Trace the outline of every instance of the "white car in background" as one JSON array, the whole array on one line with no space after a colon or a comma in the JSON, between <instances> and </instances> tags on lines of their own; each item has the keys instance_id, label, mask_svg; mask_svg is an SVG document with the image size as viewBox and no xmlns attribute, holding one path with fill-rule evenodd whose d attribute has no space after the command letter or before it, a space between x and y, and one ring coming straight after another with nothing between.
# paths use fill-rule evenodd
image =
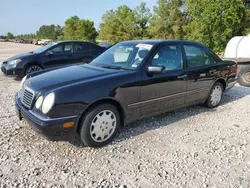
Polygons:
<instances>
[{"instance_id":1,"label":"white car in background","mask_svg":"<svg viewBox=\"0 0 250 188\"><path fill-rule=\"evenodd\" d=\"M42 39L38 41L38 45L45 45L53 42L51 41L53 40L47 39Z\"/></svg>"}]
</instances>

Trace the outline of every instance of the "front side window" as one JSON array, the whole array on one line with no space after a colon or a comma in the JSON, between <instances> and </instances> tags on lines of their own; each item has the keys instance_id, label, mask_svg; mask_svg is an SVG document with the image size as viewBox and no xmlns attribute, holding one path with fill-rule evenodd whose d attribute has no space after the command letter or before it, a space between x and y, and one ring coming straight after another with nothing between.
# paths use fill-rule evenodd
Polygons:
<instances>
[{"instance_id":1,"label":"front side window","mask_svg":"<svg viewBox=\"0 0 250 188\"><path fill-rule=\"evenodd\" d=\"M49 50L52 52L53 52L53 54L68 53L73 52L73 45L71 44L60 44L55 47Z\"/></svg>"},{"instance_id":2,"label":"front side window","mask_svg":"<svg viewBox=\"0 0 250 188\"><path fill-rule=\"evenodd\" d=\"M159 49L155 55L152 61L152 65L159 66L164 66L166 70L173 70L182 69L182 60L181 47L176 45L166 45Z\"/></svg>"},{"instance_id":3,"label":"front side window","mask_svg":"<svg viewBox=\"0 0 250 188\"><path fill-rule=\"evenodd\" d=\"M213 64L215 63L215 61L212 56L212 55L206 52L205 51L204 49L196 46L190 45L184 45L184 50L186 55L187 63L187 67L189 68L203 66Z\"/></svg>"},{"instance_id":4,"label":"front side window","mask_svg":"<svg viewBox=\"0 0 250 188\"><path fill-rule=\"evenodd\" d=\"M52 52L55 54L63 52L62 51L63 45L59 45L55 47L50 50Z\"/></svg>"},{"instance_id":5,"label":"front side window","mask_svg":"<svg viewBox=\"0 0 250 188\"><path fill-rule=\"evenodd\" d=\"M56 43L52 43L48 44L44 46L33 51L33 53L42 53L49 49L50 48L57 45Z\"/></svg>"},{"instance_id":6,"label":"front side window","mask_svg":"<svg viewBox=\"0 0 250 188\"><path fill-rule=\"evenodd\" d=\"M106 66L111 66L123 69L129 69L133 70L137 68L142 62L148 54L152 48L154 46L150 44L138 43L134 42L136 43L120 43L112 47L106 51L101 55L94 60L91 64L94 65L99 66L103 66L108 67Z\"/></svg>"}]
</instances>

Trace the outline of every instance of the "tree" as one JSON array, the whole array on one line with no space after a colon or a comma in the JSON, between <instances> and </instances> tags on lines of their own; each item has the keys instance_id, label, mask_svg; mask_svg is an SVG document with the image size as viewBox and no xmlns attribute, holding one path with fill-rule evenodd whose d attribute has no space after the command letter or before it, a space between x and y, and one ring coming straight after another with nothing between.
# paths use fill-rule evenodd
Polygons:
<instances>
[{"instance_id":1,"label":"tree","mask_svg":"<svg viewBox=\"0 0 250 188\"><path fill-rule=\"evenodd\" d=\"M57 40L58 36L62 35L63 33L62 27L61 26L52 24L53 25L45 25L41 26L37 32L37 37L41 39L48 39Z\"/></svg>"},{"instance_id":2,"label":"tree","mask_svg":"<svg viewBox=\"0 0 250 188\"><path fill-rule=\"evenodd\" d=\"M75 16L73 16L71 17L65 21L64 32L64 39L67 40L73 40L77 38L76 34L75 33L75 32L77 28L77 24L79 21L80 20L79 17Z\"/></svg>"},{"instance_id":3,"label":"tree","mask_svg":"<svg viewBox=\"0 0 250 188\"><path fill-rule=\"evenodd\" d=\"M183 37L183 23L184 25L183 16L184 18L183 9L183 1L181 0L158 0L157 5L158 6L154 6L153 11L153 16L151 20L150 21L150 25L148 31L152 38L167 39L182 39Z\"/></svg>"},{"instance_id":4,"label":"tree","mask_svg":"<svg viewBox=\"0 0 250 188\"><path fill-rule=\"evenodd\" d=\"M96 38L98 34L94 26L94 22L90 21L91 20L86 20L82 19L81 21L80 19L76 25L75 36L76 41L77 40L83 40L95 42Z\"/></svg>"},{"instance_id":5,"label":"tree","mask_svg":"<svg viewBox=\"0 0 250 188\"><path fill-rule=\"evenodd\" d=\"M148 34L147 30L149 25L149 21L152 16L152 15L149 8L147 7L145 2L142 2L141 4L136 7L134 11L136 24L137 24L138 30L137 38L139 39L143 39L148 38Z\"/></svg>"},{"instance_id":6,"label":"tree","mask_svg":"<svg viewBox=\"0 0 250 188\"><path fill-rule=\"evenodd\" d=\"M243 33L248 34L250 34L250 1L248 0L243 0L243 3L246 8L246 19L245 28L245 32Z\"/></svg>"},{"instance_id":7,"label":"tree","mask_svg":"<svg viewBox=\"0 0 250 188\"><path fill-rule=\"evenodd\" d=\"M8 38L6 39L14 39L15 38L13 34L9 32L8 32L6 37Z\"/></svg>"},{"instance_id":8,"label":"tree","mask_svg":"<svg viewBox=\"0 0 250 188\"><path fill-rule=\"evenodd\" d=\"M138 35L138 27L136 23L135 15L134 11L124 4L123 6L118 7L117 10L110 10L105 13L102 18L102 22L100 25L99 39L107 41L114 43L125 40L129 40L136 39Z\"/></svg>"},{"instance_id":9,"label":"tree","mask_svg":"<svg viewBox=\"0 0 250 188\"><path fill-rule=\"evenodd\" d=\"M92 41L94 42L98 34L94 26L94 22L89 20L82 19L78 19L80 18L76 16L73 16L71 17L65 21L64 32L64 39L67 40L85 40ZM62 38L61 36L60 38Z\"/></svg>"},{"instance_id":10,"label":"tree","mask_svg":"<svg viewBox=\"0 0 250 188\"><path fill-rule=\"evenodd\" d=\"M203 43L212 49L218 52L224 51L224 49L228 41L234 36L243 35L244 31L244 26L246 19L246 10L241 0L212 0L214 1L206 0L198 0L200 1L192 0L186 0L187 14L188 14L189 22L185 28L186 39L198 41Z\"/></svg>"}]
</instances>

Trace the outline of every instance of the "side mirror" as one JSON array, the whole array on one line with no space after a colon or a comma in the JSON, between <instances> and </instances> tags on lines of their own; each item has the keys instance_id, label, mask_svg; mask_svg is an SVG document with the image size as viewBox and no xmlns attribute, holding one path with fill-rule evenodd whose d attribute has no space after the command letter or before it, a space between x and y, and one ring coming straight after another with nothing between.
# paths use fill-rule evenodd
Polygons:
<instances>
[{"instance_id":1,"label":"side mirror","mask_svg":"<svg viewBox=\"0 0 250 188\"><path fill-rule=\"evenodd\" d=\"M50 56L54 53L52 51L48 51L47 50L46 55Z\"/></svg>"},{"instance_id":2,"label":"side mirror","mask_svg":"<svg viewBox=\"0 0 250 188\"><path fill-rule=\"evenodd\" d=\"M158 74L162 73L165 69L165 67L163 66L149 66L148 69L148 73L153 74Z\"/></svg>"}]
</instances>

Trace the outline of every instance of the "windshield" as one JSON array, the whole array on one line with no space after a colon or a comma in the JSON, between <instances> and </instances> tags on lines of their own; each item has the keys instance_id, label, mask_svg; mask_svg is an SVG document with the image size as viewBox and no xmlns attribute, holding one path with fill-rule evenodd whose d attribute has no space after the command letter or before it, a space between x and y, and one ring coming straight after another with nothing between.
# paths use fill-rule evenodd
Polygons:
<instances>
[{"instance_id":1,"label":"windshield","mask_svg":"<svg viewBox=\"0 0 250 188\"><path fill-rule=\"evenodd\" d=\"M40 53L44 52L53 46L57 45L55 43L51 43L49 44L48 44L44 46L33 51L33 53Z\"/></svg>"},{"instance_id":2,"label":"windshield","mask_svg":"<svg viewBox=\"0 0 250 188\"><path fill-rule=\"evenodd\" d=\"M128 43L124 42L120 43L119 43L108 50L91 62L91 64L96 66L100 66L104 68L125 69L134 70L139 66L152 48L154 46L151 44L141 43L137 42L133 43L129 42Z\"/></svg>"}]
</instances>

